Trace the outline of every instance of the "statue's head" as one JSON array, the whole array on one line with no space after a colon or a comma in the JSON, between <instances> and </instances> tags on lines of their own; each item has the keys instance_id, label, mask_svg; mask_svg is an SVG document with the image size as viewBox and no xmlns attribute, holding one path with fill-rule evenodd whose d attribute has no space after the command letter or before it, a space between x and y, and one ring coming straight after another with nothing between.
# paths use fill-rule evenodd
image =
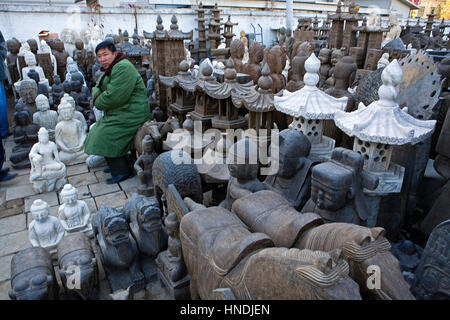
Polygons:
<instances>
[{"instance_id":1,"label":"statue's head","mask_svg":"<svg viewBox=\"0 0 450 320\"><path fill-rule=\"evenodd\" d=\"M175 213L171 212L164 220L167 232L169 236L173 238L176 234L178 232L179 226L179 222L177 217Z\"/></svg>"},{"instance_id":2,"label":"statue's head","mask_svg":"<svg viewBox=\"0 0 450 320\"><path fill-rule=\"evenodd\" d=\"M36 96L37 98L38 88L36 82L33 80L22 80L20 83L19 90L19 94L22 99L28 104L34 104L35 102Z\"/></svg>"},{"instance_id":3,"label":"statue's head","mask_svg":"<svg viewBox=\"0 0 450 320\"><path fill-rule=\"evenodd\" d=\"M41 94L37 96L35 100L37 109L40 111L46 111L50 109L48 98L45 95Z\"/></svg>"},{"instance_id":4,"label":"statue's head","mask_svg":"<svg viewBox=\"0 0 450 320\"><path fill-rule=\"evenodd\" d=\"M245 37L245 31L241 30L240 33L240 35L242 38Z\"/></svg>"},{"instance_id":5,"label":"statue's head","mask_svg":"<svg viewBox=\"0 0 450 320\"><path fill-rule=\"evenodd\" d=\"M343 55L341 50L339 49L334 49L331 54L331 62L332 66L335 66L340 59L341 59Z\"/></svg>"},{"instance_id":6,"label":"statue's head","mask_svg":"<svg viewBox=\"0 0 450 320\"><path fill-rule=\"evenodd\" d=\"M31 69L27 72L27 76L31 79L35 81L38 86L39 84L40 78L38 73L33 69Z\"/></svg>"},{"instance_id":7,"label":"statue's head","mask_svg":"<svg viewBox=\"0 0 450 320\"><path fill-rule=\"evenodd\" d=\"M71 91L71 85L70 81L66 80L63 83L63 88L65 93L70 93Z\"/></svg>"},{"instance_id":8,"label":"statue's head","mask_svg":"<svg viewBox=\"0 0 450 320\"><path fill-rule=\"evenodd\" d=\"M123 36L124 42L128 42L129 40L129 34L127 30L125 30L123 34Z\"/></svg>"},{"instance_id":9,"label":"statue's head","mask_svg":"<svg viewBox=\"0 0 450 320\"><path fill-rule=\"evenodd\" d=\"M36 40L34 39L28 39L27 41L28 45L29 43L30 49L35 55L37 53L38 49L38 45Z\"/></svg>"},{"instance_id":10,"label":"statue's head","mask_svg":"<svg viewBox=\"0 0 450 320\"><path fill-rule=\"evenodd\" d=\"M14 39L11 39L7 40L6 45L7 43L7 50L12 54L18 54L21 46L20 42L13 38Z\"/></svg>"},{"instance_id":11,"label":"statue's head","mask_svg":"<svg viewBox=\"0 0 450 320\"><path fill-rule=\"evenodd\" d=\"M70 104L75 111L76 105L76 103L73 97L70 95L66 93L65 93L62 99L61 98L61 102L64 101Z\"/></svg>"},{"instance_id":12,"label":"statue's head","mask_svg":"<svg viewBox=\"0 0 450 320\"><path fill-rule=\"evenodd\" d=\"M60 193L60 197L63 203L67 205L72 206L76 204L78 200L78 190L70 184L66 184L63 189Z\"/></svg>"},{"instance_id":13,"label":"statue's head","mask_svg":"<svg viewBox=\"0 0 450 320\"><path fill-rule=\"evenodd\" d=\"M71 104L66 101L61 101L60 105L58 107L58 113L62 119L63 120L67 121L72 119L74 115L74 109L71 105Z\"/></svg>"},{"instance_id":14,"label":"statue's head","mask_svg":"<svg viewBox=\"0 0 450 320\"><path fill-rule=\"evenodd\" d=\"M350 170L333 162L324 162L312 168L312 175L311 198L319 208L332 211L336 211L344 207L348 198L353 198L353 191L351 188L353 180L353 172Z\"/></svg>"},{"instance_id":15,"label":"statue's head","mask_svg":"<svg viewBox=\"0 0 450 320\"><path fill-rule=\"evenodd\" d=\"M35 55L31 52L28 52L28 50L25 54L24 59L25 57L25 61L28 67L35 67L36 65L36 59Z\"/></svg>"},{"instance_id":16,"label":"statue's head","mask_svg":"<svg viewBox=\"0 0 450 320\"><path fill-rule=\"evenodd\" d=\"M102 224L102 232L106 242L115 247L123 245L127 245L129 242L129 233L128 224L124 214L112 208L102 206L100 211L105 210L101 212L104 217Z\"/></svg>"},{"instance_id":17,"label":"statue's head","mask_svg":"<svg viewBox=\"0 0 450 320\"><path fill-rule=\"evenodd\" d=\"M389 19L391 27L393 26L397 26L398 24L398 14L394 11L393 13L392 11L389 17Z\"/></svg>"},{"instance_id":18,"label":"statue's head","mask_svg":"<svg viewBox=\"0 0 450 320\"><path fill-rule=\"evenodd\" d=\"M14 113L14 121L17 126L25 126L30 124L31 122L29 115L27 111L19 111Z\"/></svg>"},{"instance_id":19,"label":"statue's head","mask_svg":"<svg viewBox=\"0 0 450 320\"><path fill-rule=\"evenodd\" d=\"M306 157L308 157L311 149L311 144L307 137L302 133L296 130L292 129L286 129L281 131L279 135L280 142L279 147L279 168L278 175L282 177L289 178L294 176L300 168L302 168Z\"/></svg>"},{"instance_id":20,"label":"statue's head","mask_svg":"<svg viewBox=\"0 0 450 320\"><path fill-rule=\"evenodd\" d=\"M59 39L56 39L54 42L54 49L59 52L63 52L65 48L64 47L64 42Z\"/></svg>"},{"instance_id":21,"label":"statue's head","mask_svg":"<svg viewBox=\"0 0 450 320\"><path fill-rule=\"evenodd\" d=\"M39 223L45 222L47 219L49 215L49 205L44 201L40 199L36 199L33 203L30 208L30 211L35 221Z\"/></svg>"},{"instance_id":22,"label":"statue's head","mask_svg":"<svg viewBox=\"0 0 450 320\"><path fill-rule=\"evenodd\" d=\"M81 92L82 88L82 83L78 80L71 79L73 80L70 82L71 86L71 90L77 92Z\"/></svg>"},{"instance_id":23,"label":"statue's head","mask_svg":"<svg viewBox=\"0 0 450 320\"><path fill-rule=\"evenodd\" d=\"M327 63L330 62L331 52L331 50L327 48L322 48L319 52L318 59L320 60L321 64L322 65Z\"/></svg>"},{"instance_id":24,"label":"statue's head","mask_svg":"<svg viewBox=\"0 0 450 320\"><path fill-rule=\"evenodd\" d=\"M229 161L227 160L229 172L231 176L240 180L253 180L257 178L259 166L258 163L258 150L257 145L248 138L245 138L240 140L231 146L228 152Z\"/></svg>"},{"instance_id":25,"label":"statue's head","mask_svg":"<svg viewBox=\"0 0 450 320\"><path fill-rule=\"evenodd\" d=\"M79 39L76 39L75 44L76 49L79 50L83 50L84 48L84 44L83 40Z\"/></svg>"},{"instance_id":26,"label":"statue's head","mask_svg":"<svg viewBox=\"0 0 450 320\"><path fill-rule=\"evenodd\" d=\"M150 197L152 198L147 198L138 204L137 217L138 222L140 226L144 231L148 233L156 231L160 231L162 227L161 218L161 209L158 200L154 197Z\"/></svg>"},{"instance_id":27,"label":"statue's head","mask_svg":"<svg viewBox=\"0 0 450 320\"><path fill-rule=\"evenodd\" d=\"M230 54L233 59L242 59L244 55L245 51L245 45L241 40L237 39L236 39L232 41L230 45Z\"/></svg>"},{"instance_id":28,"label":"statue's head","mask_svg":"<svg viewBox=\"0 0 450 320\"><path fill-rule=\"evenodd\" d=\"M54 74L53 79L55 85L59 85L61 84L61 80L59 75L55 75Z\"/></svg>"},{"instance_id":29,"label":"statue's head","mask_svg":"<svg viewBox=\"0 0 450 320\"><path fill-rule=\"evenodd\" d=\"M50 47L45 40L41 40L41 51L45 53L51 53L51 49Z\"/></svg>"},{"instance_id":30,"label":"statue's head","mask_svg":"<svg viewBox=\"0 0 450 320\"><path fill-rule=\"evenodd\" d=\"M38 140L39 142L44 144L49 142L49 135L48 131L45 127L41 127L38 132Z\"/></svg>"},{"instance_id":31,"label":"statue's head","mask_svg":"<svg viewBox=\"0 0 450 320\"><path fill-rule=\"evenodd\" d=\"M145 154L150 154L153 152L154 148L154 141L150 135L147 135L143 138L142 143L142 149Z\"/></svg>"}]
</instances>

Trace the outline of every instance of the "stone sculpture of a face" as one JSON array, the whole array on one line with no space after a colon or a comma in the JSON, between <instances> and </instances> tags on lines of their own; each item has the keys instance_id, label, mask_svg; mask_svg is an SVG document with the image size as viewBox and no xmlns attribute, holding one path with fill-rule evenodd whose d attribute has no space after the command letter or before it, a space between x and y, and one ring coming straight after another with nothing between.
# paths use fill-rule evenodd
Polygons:
<instances>
[{"instance_id":1,"label":"stone sculpture of a face","mask_svg":"<svg viewBox=\"0 0 450 320\"><path fill-rule=\"evenodd\" d=\"M38 90L36 82L33 80L23 80L20 84L19 93L20 97L24 100L25 103L30 104L34 104L37 96Z\"/></svg>"}]
</instances>

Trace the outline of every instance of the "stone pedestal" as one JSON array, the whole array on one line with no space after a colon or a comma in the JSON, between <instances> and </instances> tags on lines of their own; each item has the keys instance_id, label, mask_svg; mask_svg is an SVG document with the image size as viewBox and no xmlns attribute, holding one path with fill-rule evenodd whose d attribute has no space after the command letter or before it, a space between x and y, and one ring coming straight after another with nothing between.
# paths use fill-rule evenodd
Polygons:
<instances>
[{"instance_id":1,"label":"stone pedestal","mask_svg":"<svg viewBox=\"0 0 450 320\"><path fill-rule=\"evenodd\" d=\"M169 292L170 297L175 300L190 300L190 293L189 289L190 281L189 275L187 275L180 280L176 282L174 282L170 279L169 274L173 267L171 262L168 257L168 251L163 251L157 256L156 263L158 267L158 274L161 281L166 288Z\"/></svg>"}]
</instances>

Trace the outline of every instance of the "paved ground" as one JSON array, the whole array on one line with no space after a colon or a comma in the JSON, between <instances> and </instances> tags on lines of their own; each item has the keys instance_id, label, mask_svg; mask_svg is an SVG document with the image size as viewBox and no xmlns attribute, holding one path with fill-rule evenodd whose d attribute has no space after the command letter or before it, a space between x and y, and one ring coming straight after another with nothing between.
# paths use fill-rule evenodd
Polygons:
<instances>
[{"instance_id":1,"label":"paved ground","mask_svg":"<svg viewBox=\"0 0 450 320\"><path fill-rule=\"evenodd\" d=\"M61 203L57 192L44 193L39 195L35 194L29 181L29 169L13 170L9 160L3 166L11 168L11 172L17 172L18 176L12 180L0 184L0 299L9 299L8 292L10 288L10 265L12 256L20 250L30 247L27 228L32 219L29 209L34 200L40 198L49 204L52 215L56 216L58 208ZM104 167L91 170L84 163L67 167L67 182L78 188L79 198L85 201L91 210L91 214L95 214L100 206L104 205L116 208L120 208L137 188L139 181L136 176L117 184L109 185L105 183L106 179L112 176L103 172ZM6 156L9 159L14 142L12 135L4 141Z\"/></svg>"}]
</instances>

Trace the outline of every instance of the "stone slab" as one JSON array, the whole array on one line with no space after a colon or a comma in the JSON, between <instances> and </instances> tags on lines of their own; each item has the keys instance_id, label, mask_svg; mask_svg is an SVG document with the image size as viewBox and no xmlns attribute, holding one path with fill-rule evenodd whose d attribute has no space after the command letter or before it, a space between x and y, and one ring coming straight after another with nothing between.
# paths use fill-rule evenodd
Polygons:
<instances>
[{"instance_id":1,"label":"stone slab","mask_svg":"<svg viewBox=\"0 0 450 320\"><path fill-rule=\"evenodd\" d=\"M89 172L87 165L84 163L80 163L82 164L72 165L67 167L67 177L68 177L72 176Z\"/></svg>"},{"instance_id":2,"label":"stone slab","mask_svg":"<svg viewBox=\"0 0 450 320\"><path fill-rule=\"evenodd\" d=\"M25 198L25 212L29 212L32 204L35 200L40 199L48 203L49 207L59 205L58 198L56 191L52 191L52 192L43 193L41 194L35 195Z\"/></svg>"},{"instance_id":3,"label":"stone slab","mask_svg":"<svg viewBox=\"0 0 450 320\"><path fill-rule=\"evenodd\" d=\"M101 167L89 168L90 173L91 172L95 172L102 171L107 168L109 167L107 166L103 166Z\"/></svg>"},{"instance_id":4,"label":"stone slab","mask_svg":"<svg viewBox=\"0 0 450 320\"><path fill-rule=\"evenodd\" d=\"M97 208L96 204L94 200L94 198L90 198L82 200L85 201L91 213L91 217L92 219L92 215L96 213L97 212Z\"/></svg>"},{"instance_id":5,"label":"stone slab","mask_svg":"<svg viewBox=\"0 0 450 320\"><path fill-rule=\"evenodd\" d=\"M139 179L137 175L134 176L134 177L127 179L119 183L120 187L125 191L135 189L137 190L137 186L138 187L140 183Z\"/></svg>"},{"instance_id":6,"label":"stone slab","mask_svg":"<svg viewBox=\"0 0 450 320\"><path fill-rule=\"evenodd\" d=\"M16 173L19 175L17 176L28 175L30 172L30 168L18 169L16 169L12 168L11 163L8 163L10 164L6 167L10 167L10 173Z\"/></svg>"},{"instance_id":7,"label":"stone slab","mask_svg":"<svg viewBox=\"0 0 450 320\"><path fill-rule=\"evenodd\" d=\"M11 288L11 284L9 280L2 282L0 282L0 300L11 300L9 297L8 293Z\"/></svg>"},{"instance_id":8,"label":"stone slab","mask_svg":"<svg viewBox=\"0 0 450 320\"><path fill-rule=\"evenodd\" d=\"M13 216L19 214L24 213L24 209L23 204L22 206L18 206L11 208L0 208L0 219L3 218Z\"/></svg>"},{"instance_id":9,"label":"stone slab","mask_svg":"<svg viewBox=\"0 0 450 320\"><path fill-rule=\"evenodd\" d=\"M96 177L99 182L103 182L107 180L107 179L112 177L110 173L106 173L102 171L96 171L95 174Z\"/></svg>"},{"instance_id":10,"label":"stone slab","mask_svg":"<svg viewBox=\"0 0 450 320\"><path fill-rule=\"evenodd\" d=\"M96 177L94 173L88 172L89 173L84 173L82 174L69 177L68 178L68 183L72 184L72 186L76 187L85 185L94 184L98 182L97 178Z\"/></svg>"},{"instance_id":11,"label":"stone slab","mask_svg":"<svg viewBox=\"0 0 450 320\"><path fill-rule=\"evenodd\" d=\"M21 198L25 198L36 194L33 189L31 184L27 184L29 185L21 185L8 188L7 187L6 194L6 200L8 203L8 201L17 199Z\"/></svg>"},{"instance_id":12,"label":"stone slab","mask_svg":"<svg viewBox=\"0 0 450 320\"><path fill-rule=\"evenodd\" d=\"M2 187L13 187L15 186L31 184L29 180L29 174L25 174L25 175L16 176L16 177L12 179L5 182L2 182Z\"/></svg>"},{"instance_id":13,"label":"stone slab","mask_svg":"<svg viewBox=\"0 0 450 320\"><path fill-rule=\"evenodd\" d=\"M89 187L90 192L93 198L94 197L100 196L102 195L115 192L120 191L120 188L118 184L108 184L104 182L99 182L101 183L94 184L90 184Z\"/></svg>"},{"instance_id":14,"label":"stone slab","mask_svg":"<svg viewBox=\"0 0 450 320\"><path fill-rule=\"evenodd\" d=\"M19 232L6 235L0 237L0 256L10 255L24 249L31 247L28 237L28 230L24 230Z\"/></svg>"},{"instance_id":15,"label":"stone slab","mask_svg":"<svg viewBox=\"0 0 450 320\"><path fill-rule=\"evenodd\" d=\"M9 256L0 257L0 282L11 279L10 278L11 263L12 257L15 255L7 255Z\"/></svg>"},{"instance_id":16,"label":"stone slab","mask_svg":"<svg viewBox=\"0 0 450 320\"><path fill-rule=\"evenodd\" d=\"M125 193L122 191L104 195L96 197L95 200L98 209L99 208L103 205L114 208L117 208L122 207L127 200Z\"/></svg>"},{"instance_id":17,"label":"stone slab","mask_svg":"<svg viewBox=\"0 0 450 320\"><path fill-rule=\"evenodd\" d=\"M26 229L26 215L22 214L18 214L20 215L16 215L0 219L0 236L21 231Z\"/></svg>"}]
</instances>

